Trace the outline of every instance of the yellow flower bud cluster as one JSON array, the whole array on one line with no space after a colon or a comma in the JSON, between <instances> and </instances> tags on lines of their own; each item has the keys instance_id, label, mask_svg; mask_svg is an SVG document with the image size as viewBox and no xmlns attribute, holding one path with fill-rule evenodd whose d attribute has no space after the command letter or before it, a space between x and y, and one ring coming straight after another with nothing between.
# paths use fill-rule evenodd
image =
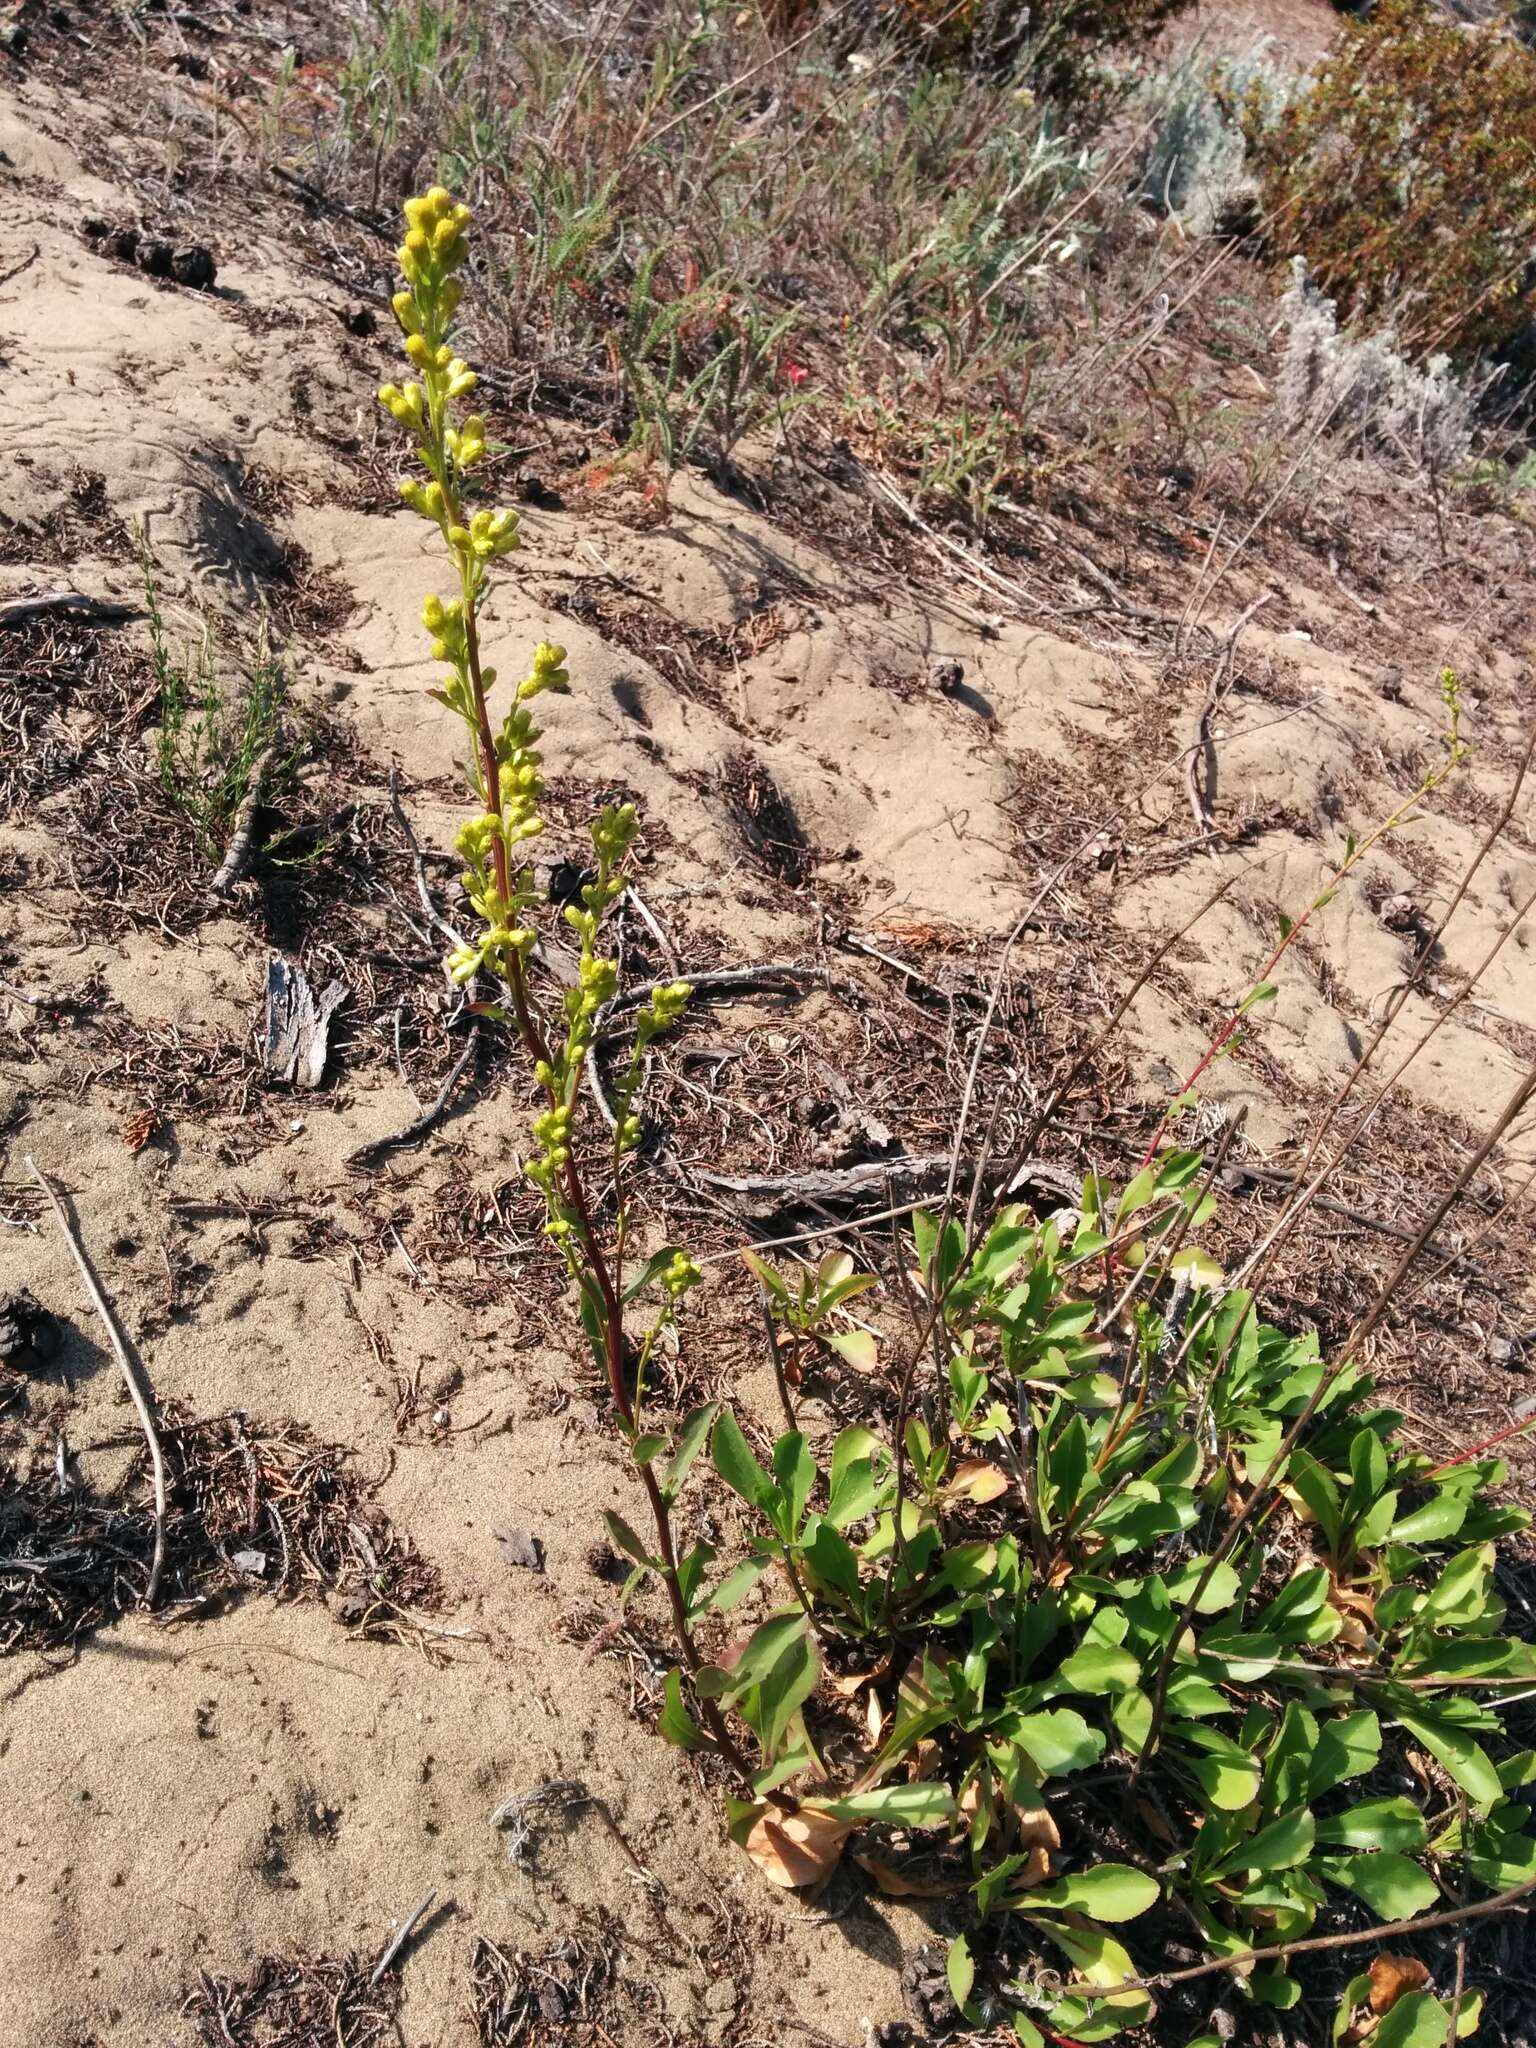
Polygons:
<instances>
[{"instance_id":1,"label":"yellow flower bud cluster","mask_svg":"<svg viewBox=\"0 0 1536 2048\"><path fill-rule=\"evenodd\" d=\"M666 1296L674 1304L702 1281L702 1273L699 1267L685 1251L678 1250L660 1276L660 1283Z\"/></svg>"},{"instance_id":2,"label":"yellow flower bud cluster","mask_svg":"<svg viewBox=\"0 0 1536 2048\"><path fill-rule=\"evenodd\" d=\"M407 200L404 209L408 232L396 256L402 273L419 298L437 287L461 266L467 254L467 230L472 218L471 210L461 203L455 203L445 188L438 186L421 196Z\"/></svg>"}]
</instances>

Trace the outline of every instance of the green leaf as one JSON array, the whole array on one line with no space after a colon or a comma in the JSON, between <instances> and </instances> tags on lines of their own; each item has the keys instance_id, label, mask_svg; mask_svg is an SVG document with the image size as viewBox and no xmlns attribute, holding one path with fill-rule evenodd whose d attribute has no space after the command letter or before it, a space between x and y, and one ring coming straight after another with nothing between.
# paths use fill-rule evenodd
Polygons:
<instances>
[{"instance_id":1,"label":"green leaf","mask_svg":"<svg viewBox=\"0 0 1536 2048\"><path fill-rule=\"evenodd\" d=\"M643 1568L658 1569L660 1563L649 1554L640 1538L625 1520L613 1511L604 1511L604 1520L611 1538L617 1547Z\"/></svg>"},{"instance_id":2,"label":"green leaf","mask_svg":"<svg viewBox=\"0 0 1536 2048\"><path fill-rule=\"evenodd\" d=\"M867 1373L875 1372L879 1364L877 1340L873 1333L863 1329L856 1329L851 1331L827 1333L825 1342L856 1370Z\"/></svg>"},{"instance_id":3,"label":"green leaf","mask_svg":"<svg viewBox=\"0 0 1536 2048\"><path fill-rule=\"evenodd\" d=\"M946 1974L950 1993L962 2013L970 2000L975 1984L975 1965L966 1938L962 1933L951 1942L947 1955Z\"/></svg>"},{"instance_id":4,"label":"green leaf","mask_svg":"<svg viewBox=\"0 0 1536 2048\"><path fill-rule=\"evenodd\" d=\"M1028 1754L1037 1780L1068 1775L1097 1763L1107 1743L1104 1734L1091 1728L1081 1715L1070 1709L1053 1708L1012 1718L1005 1724L1009 1735Z\"/></svg>"},{"instance_id":5,"label":"green leaf","mask_svg":"<svg viewBox=\"0 0 1536 2048\"><path fill-rule=\"evenodd\" d=\"M1191 1286L1208 1290L1221 1286L1224 1276L1223 1268L1213 1256L1199 1247L1187 1247L1169 1262L1169 1271L1173 1276L1186 1278Z\"/></svg>"},{"instance_id":6,"label":"green leaf","mask_svg":"<svg viewBox=\"0 0 1536 2048\"><path fill-rule=\"evenodd\" d=\"M680 1671L675 1667L668 1673L664 1687L664 1706L658 1721L658 1731L665 1740L686 1750L692 1750L698 1747L702 1738L700 1729L683 1703Z\"/></svg>"},{"instance_id":7,"label":"green leaf","mask_svg":"<svg viewBox=\"0 0 1536 2048\"><path fill-rule=\"evenodd\" d=\"M1102 1863L1048 1885L1031 1890L1020 1901L1031 1909L1050 1907L1083 1912L1096 1921L1115 1924L1128 1921L1149 1910L1161 1894L1156 1879L1132 1867L1113 1863Z\"/></svg>"},{"instance_id":8,"label":"green leaf","mask_svg":"<svg viewBox=\"0 0 1536 2048\"><path fill-rule=\"evenodd\" d=\"M805 1638L808 1623L798 1608L790 1612L770 1617L752 1632L730 1668L732 1691L740 1691L760 1682L770 1674L788 1648Z\"/></svg>"},{"instance_id":9,"label":"green leaf","mask_svg":"<svg viewBox=\"0 0 1536 2048\"><path fill-rule=\"evenodd\" d=\"M1241 1592L1241 1583L1232 1565L1217 1563L1194 1611L1203 1616L1215 1614L1231 1606ZM1166 1574L1165 1582L1170 1598L1180 1607L1193 1594L1210 1562L1208 1557L1197 1557Z\"/></svg>"},{"instance_id":10,"label":"green leaf","mask_svg":"<svg viewBox=\"0 0 1536 2048\"><path fill-rule=\"evenodd\" d=\"M852 1547L833 1527L828 1519L813 1517L806 1527L811 1533L803 1551L805 1562L816 1579L853 1601L857 1599L860 1587L858 1557Z\"/></svg>"},{"instance_id":11,"label":"green leaf","mask_svg":"<svg viewBox=\"0 0 1536 2048\"><path fill-rule=\"evenodd\" d=\"M666 1449L666 1438L655 1434L642 1434L633 1439L630 1446L632 1459L636 1465L642 1467L649 1465Z\"/></svg>"},{"instance_id":12,"label":"green leaf","mask_svg":"<svg viewBox=\"0 0 1536 2048\"><path fill-rule=\"evenodd\" d=\"M1339 1814L1320 1819L1315 1828L1318 1843L1365 1850L1421 1850L1427 1842L1427 1828L1422 1814L1409 1798L1398 1796L1360 1803Z\"/></svg>"},{"instance_id":13,"label":"green leaf","mask_svg":"<svg viewBox=\"0 0 1536 2048\"><path fill-rule=\"evenodd\" d=\"M1422 1991L1410 1991L1400 1996L1385 2015L1371 2037L1372 2048L1444 2048L1449 2027L1449 2012L1437 1997Z\"/></svg>"},{"instance_id":14,"label":"green leaf","mask_svg":"<svg viewBox=\"0 0 1536 2048\"><path fill-rule=\"evenodd\" d=\"M737 1605L753 1588L768 1566L770 1560L765 1557L757 1557L744 1560L731 1570L717 1587L707 1603L710 1609L716 1612L726 1612Z\"/></svg>"},{"instance_id":15,"label":"green leaf","mask_svg":"<svg viewBox=\"0 0 1536 2048\"><path fill-rule=\"evenodd\" d=\"M696 1408L685 1417L677 1439L677 1446L663 1479L663 1492L669 1502L677 1498L692 1466L704 1445L719 1409L719 1404L711 1402Z\"/></svg>"},{"instance_id":16,"label":"green leaf","mask_svg":"<svg viewBox=\"0 0 1536 2048\"><path fill-rule=\"evenodd\" d=\"M1390 1542L1417 1545L1441 1540L1456 1535L1464 1525L1473 1496L1464 1489L1446 1487L1420 1506L1398 1517L1391 1526Z\"/></svg>"},{"instance_id":17,"label":"green leaf","mask_svg":"<svg viewBox=\"0 0 1536 2048\"><path fill-rule=\"evenodd\" d=\"M1309 1452L1298 1449L1292 1452L1287 1473L1287 1482L1304 1503L1318 1524L1330 1551L1337 1551L1342 1530L1343 1504L1334 1478Z\"/></svg>"},{"instance_id":18,"label":"green leaf","mask_svg":"<svg viewBox=\"0 0 1536 2048\"><path fill-rule=\"evenodd\" d=\"M1024 2014L1020 2013L1014 2016L1013 2026L1016 2038L1026 2048L1046 2048L1045 2039L1037 2026Z\"/></svg>"},{"instance_id":19,"label":"green leaf","mask_svg":"<svg viewBox=\"0 0 1536 2048\"><path fill-rule=\"evenodd\" d=\"M1487 1607L1489 1586L1494 1563L1494 1550L1492 1544L1481 1544L1465 1550L1451 1560L1425 1598L1419 1611L1419 1620L1443 1625L1472 1622L1481 1617Z\"/></svg>"},{"instance_id":20,"label":"green leaf","mask_svg":"<svg viewBox=\"0 0 1536 2048\"><path fill-rule=\"evenodd\" d=\"M1494 1804L1503 1795L1496 1770L1479 1744L1466 1731L1424 1707L1407 1705L1394 1693L1393 1706L1400 1723L1422 1743L1478 1805L1485 1808Z\"/></svg>"},{"instance_id":21,"label":"green leaf","mask_svg":"<svg viewBox=\"0 0 1536 2048\"><path fill-rule=\"evenodd\" d=\"M1313 1753L1307 1780L1309 1796L1314 1799L1324 1792L1349 1779L1367 1775L1379 1760L1382 1739L1379 1719L1372 1711L1362 1710L1329 1720L1323 1724Z\"/></svg>"},{"instance_id":22,"label":"green leaf","mask_svg":"<svg viewBox=\"0 0 1536 2048\"><path fill-rule=\"evenodd\" d=\"M946 1785L929 1779L896 1784L834 1800L805 1800L806 1805L835 1818L853 1821L872 1820L915 1827L936 1825L952 1818L956 1811L954 1798Z\"/></svg>"},{"instance_id":23,"label":"green leaf","mask_svg":"<svg viewBox=\"0 0 1536 2048\"><path fill-rule=\"evenodd\" d=\"M1104 1645L1085 1644L1062 1662L1055 1677L1068 1690L1092 1695L1122 1692L1136 1686L1141 1676L1141 1661L1129 1651Z\"/></svg>"},{"instance_id":24,"label":"green leaf","mask_svg":"<svg viewBox=\"0 0 1536 2048\"><path fill-rule=\"evenodd\" d=\"M1281 1817L1238 1843L1216 1867L1219 1875L1239 1870L1261 1873L1291 1868L1307 1859L1312 1852L1315 1840L1315 1824L1310 1810L1303 1807Z\"/></svg>"},{"instance_id":25,"label":"green leaf","mask_svg":"<svg viewBox=\"0 0 1536 2048\"><path fill-rule=\"evenodd\" d=\"M1068 1956L1080 1976L1089 1984L1110 1989L1137 1975L1130 1957L1122 1945L1096 1927L1079 1927L1025 1913L1031 1922Z\"/></svg>"},{"instance_id":26,"label":"green leaf","mask_svg":"<svg viewBox=\"0 0 1536 2048\"><path fill-rule=\"evenodd\" d=\"M786 1537L798 1529L816 1477L816 1466L807 1449L804 1436L799 1432L790 1432L779 1438L773 1450L773 1474L786 1509Z\"/></svg>"},{"instance_id":27,"label":"green leaf","mask_svg":"<svg viewBox=\"0 0 1536 2048\"><path fill-rule=\"evenodd\" d=\"M730 1409L722 1408L714 1424L712 1439L712 1457L715 1469L728 1486L751 1505L768 1514L777 1505L778 1495L773 1483L754 1457Z\"/></svg>"},{"instance_id":28,"label":"green leaf","mask_svg":"<svg viewBox=\"0 0 1536 2048\"><path fill-rule=\"evenodd\" d=\"M1319 1857L1313 1866L1328 1881L1361 1897L1384 1921L1409 1918L1439 1903L1440 1890L1424 1870L1406 1856L1384 1850L1347 1857Z\"/></svg>"}]
</instances>

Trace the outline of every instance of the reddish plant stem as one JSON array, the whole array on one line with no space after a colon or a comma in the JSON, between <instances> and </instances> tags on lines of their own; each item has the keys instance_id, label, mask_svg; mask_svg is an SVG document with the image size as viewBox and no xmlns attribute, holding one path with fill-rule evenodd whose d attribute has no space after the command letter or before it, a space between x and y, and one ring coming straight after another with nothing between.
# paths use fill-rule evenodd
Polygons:
<instances>
[{"instance_id":1,"label":"reddish plant stem","mask_svg":"<svg viewBox=\"0 0 1536 2048\"><path fill-rule=\"evenodd\" d=\"M563 1179L586 1261L601 1298L605 1363L611 1397L628 1439L637 1434L636 1411L624 1377L623 1305L605 1259L574 1155L567 1159ZM679 1654L692 1680L703 1664L695 1645L680 1582L670 1510L650 1464L638 1468L651 1512ZM467 589L463 615L477 736L485 777L487 808L501 815L499 772L481 673L477 621L473 600ZM551 1065L547 1041L530 1001L521 959L513 956L507 978L520 1037L536 1063ZM702 1720L721 1755L751 1793L753 1772L716 1701L694 1691ZM505 845L499 833L495 845L496 880L504 908L511 904L510 870ZM773 1796L778 1804L793 1808L793 1800L781 1792ZM553 1087L545 1089L552 1107L559 1104Z\"/></svg>"},{"instance_id":2,"label":"reddish plant stem","mask_svg":"<svg viewBox=\"0 0 1536 2048\"><path fill-rule=\"evenodd\" d=\"M1474 1445L1460 1451L1451 1458L1442 1462L1423 1475L1424 1479L1433 1479L1445 1472L1498 1446L1511 1438L1536 1426L1536 1416L1528 1416Z\"/></svg>"}]
</instances>

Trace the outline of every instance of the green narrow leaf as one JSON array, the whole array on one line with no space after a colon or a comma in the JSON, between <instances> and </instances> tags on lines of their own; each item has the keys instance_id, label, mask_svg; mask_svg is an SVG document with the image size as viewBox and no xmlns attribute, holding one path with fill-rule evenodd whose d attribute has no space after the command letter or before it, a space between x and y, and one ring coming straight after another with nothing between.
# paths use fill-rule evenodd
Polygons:
<instances>
[{"instance_id":1,"label":"green narrow leaf","mask_svg":"<svg viewBox=\"0 0 1536 2048\"><path fill-rule=\"evenodd\" d=\"M1409 1798L1399 1796L1361 1803L1317 1822L1316 1835L1319 1844L1367 1850L1420 1851L1427 1842L1427 1828L1422 1814Z\"/></svg>"},{"instance_id":2,"label":"green narrow leaf","mask_svg":"<svg viewBox=\"0 0 1536 2048\"><path fill-rule=\"evenodd\" d=\"M664 1475L663 1490L669 1502L677 1498L692 1466L708 1438L709 1432L719 1411L719 1404L711 1402L696 1408L686 1416L678 1436L676 1449Z\"/></svg>"},{"instance_id":3,"label":"green narrow leaf","mask_svg":"<svg viewBox=\"0 0 1536 2048\"><path fill-rule=\"evenodd\" d=\"M1283 1816L1236 1844L1217 1867L1218 1874L1239 1871L1270 1872L1291 1868L1307 1859L1315 1844L1315 1824L1310 1810L1303 1807Z\"/></svg>"},{"instance_id":4,"label":"green narrow leaf","mask_svg":"<svg viewBox=\"0 0 1536 2048\"><path fill-rule=\"evenodd\" d=\"M604 1511L604 1520L612 1539L616 1546L640 1566L650 1569L659 1569L659 1561L652 1557L637 1534L623 1518L613 1511Z\"/></svg>"},{"instance_id":5,"label":"green narrow leaf","mask_svg":"<svg viewBox=\"0 0 1536 2048\"><path fill-rule=\"evenodd\" d=\"M1498 1775L1483 1749L1466 1731L1420 1707L1403 1704L1400 1698L1394 1696L1394 1710L1403 1727L1415 1735L1477 1804L1484 1808L1491 1806L1503 1795Z\"/></svg>"},{"instance_id":6,"label":"green narrow leaf","mask_svg":"<svg viewBox=\"0 0 1536 2048\"><path fill-rule=\"evenodd\" d=\"M715 1422L712 1435L712 1460L719 1475L744 1501L766 1513L777 1504L777 1490L752 1453L734 1416L728 1408L722 1408Z\"/></svg>"},{"instance_id":7,"label":"green narrow leaf","mask_svg":"<svg viewBox=\"0 0 1536 2048\"><path fill-rule=\"evenodd\" d=\"M690 1751L698 1747L702 1738L700 1729L683 1703L680 1671L674 1667L667 1675L664 1688L664 1706L658 1721L658 1730L663 1738L677 1746Z\"/></svg>"},{"instance_id":8,"label":"green narrow leaf","mask_svg":"<svg viewBox=\"0 0 1536 2048\"><path fill-rule=\"evenodd\" d=\"M955 2003L963 2012L970 2000L975 1984L975 1966L966 1937L962 1934L952 1941L947 1954L946 1972L949 1989Z\"/></svg>"},{"instance_id":9,"label":"green narrow leaf","mask_svg":"<svg viewBox=\"0 0 1536 2048\"><path fill-rule=\"evenodd\" d=\"M1130 1866L1112 1863L1102 1863L1024 1894L1024 1901L1030 1909L1052 1907L1082 1912L1098 1922L1114 1924L1129 1921L1149 1910L1161 1894L1156 1879Z\"/></svg>"}]
</instances>

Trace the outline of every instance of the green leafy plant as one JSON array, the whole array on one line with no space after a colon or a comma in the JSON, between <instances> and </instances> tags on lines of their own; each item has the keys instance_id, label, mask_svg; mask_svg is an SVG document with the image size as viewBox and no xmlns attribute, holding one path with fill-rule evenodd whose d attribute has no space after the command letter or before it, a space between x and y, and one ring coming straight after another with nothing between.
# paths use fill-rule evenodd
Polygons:
<instances>
[{"instance_id":1,"label":"green leafy plant","mask_svg":"<svg viewBox=\"0 0 1536 2048\"><path fill-rule=\"evenodd\" d=\"M608 1514L612 1543L666 1598L678 1660L666 1677L659 1733L724 1773L728 1829L773 1884L816 1888L851 1854L878 1886L955 1900L969 1923L949 1951L949 1989L969 2024L1096 2043L1150 2018L1169 1918L1203 1937L1206 1970L1255 2003L1286 2007L1302 1995L1290 1962L1332 1900L1358 1900L1389 1925L1463 1892L1500 1898L1536 1882L1528 1789L1536 1764L1504 1735L1499 1704L1536 1680L1536 1650L1508 1629L1493 1545L1528 1519L1492 1496L1505 1467L1473 1452L1438 1466L1406 1445L1359 1359L1271 1326L1200 1241L1214 1213L1213 1166L1192 1152L1160 1151L1118 1196L1091 1176L1069 1208L918 1212L900 1254L901 1330L879 1282L839 1252L787 1273L754 1254L788 1426L772 1440L723 1403L669 1419L650 1397L651 1361L701 1277L684 1249L635 1250L628 1196L647 1046L682 1014L686 982L646 989L603 1126L583 1117L581 1082L619 975L601 940L637 827L631 806L608 806L592 824L592 878L563 916L581 947L577 985L551 1001L531 972L542 903L523 849L542 829L535 697L568 686L562 649L541 645L498 722L479 624L493 566L517 545L516 515L473 503L485 424L460 408L475 378L452 344L469 213L437 189L409 203L396 309L415 376L380 397L412 438L419 467L401 496L440 533L456 591L425 606L442 703L465 723L473 813L456 838L478 929L451 959L457 979L506 991L480 1008L514 1028L542 1097L527 1172L540 1193L647 1525ZM854 1370L875 1419L835 1430L799 1426L793 1397L810 1373ZM678 1505L709 1471L740 1507L737 1533L682 1542Z\"/></svg>"},{"instance_id":2,"label":"green leafy plant","mask_svg":"<svg viewBox=\"0 0 1536 2048\"><path fill-rule=\"evenodd\" d=\"M273 759L280 748L288 678L272 649L264 614L242 684L232 693L220 672L217 639L211 622L205 617L196 644L179 659L172 651L160 600L154 563L142 531L136 536L154 669L158 686L155 767L161 786L191 824L206 857L222 852L256 779L276 779L284 764Z\"/></svg>"}]
</instances>

